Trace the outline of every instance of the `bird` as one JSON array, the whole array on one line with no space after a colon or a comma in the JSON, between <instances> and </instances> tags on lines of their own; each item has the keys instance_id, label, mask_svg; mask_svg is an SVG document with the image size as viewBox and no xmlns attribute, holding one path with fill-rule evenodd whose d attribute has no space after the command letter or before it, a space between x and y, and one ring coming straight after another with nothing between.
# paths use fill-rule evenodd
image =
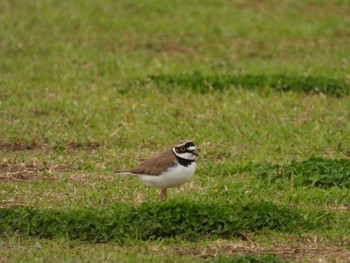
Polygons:
<instances>
[{"instance_id":1,"label":"bird","mask_svg":"<svg viewBox=\"0 0 350 263\"><path fill-rule=\"evenodd\" d=\"M139 164L138 166L133 168L114 171L114 174L124 174L136 176L147 186L161 189L160 194L160 199L166 199L166 192L168 188L176 187L188 182L195 173L196 165L196 157L199 156L195 144L191 141L185 141L174 146L170 149L164 151Z\"/></svg>"}]
</instances>

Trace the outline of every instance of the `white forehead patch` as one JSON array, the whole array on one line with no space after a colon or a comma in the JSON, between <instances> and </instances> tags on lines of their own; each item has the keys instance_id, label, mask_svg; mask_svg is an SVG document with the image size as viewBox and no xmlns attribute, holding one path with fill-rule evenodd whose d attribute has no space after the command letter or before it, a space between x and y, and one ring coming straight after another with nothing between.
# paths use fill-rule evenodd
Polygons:
<instances>
[{"instance_id":1,"label":"white forehead patch","mask_svg":"<svg viewBox=\"0 0 350 263\"><path fill-rule=\"evenodd\" d=\"M187 148L189 149L187 150L193 151L197 148L195 146L191 146Z\"/></svg>"}]
</instances>

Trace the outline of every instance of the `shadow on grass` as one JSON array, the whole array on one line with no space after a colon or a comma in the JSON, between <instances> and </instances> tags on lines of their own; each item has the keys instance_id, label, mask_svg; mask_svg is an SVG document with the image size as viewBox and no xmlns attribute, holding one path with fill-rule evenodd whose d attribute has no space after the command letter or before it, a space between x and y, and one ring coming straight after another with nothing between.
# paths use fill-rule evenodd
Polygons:
<instances>
[{"instance_id":1,"label":"shadow on grass","mask_svg":"<svg viewBox=\"0 0 350 263\"><path fill-rule=\"evenodd\" d=\"M215 176L222 175L231 175L237 173L249 172L253 176L255 176L274 184L278 183L290 186L291 180L294 187L317 187L325 189L333 187L339 187L350 188L350 160L346 159L326 159L313 156L307 160L300 162L293 160L288 164L281 165L269 163L264 163L256 164L250 163L243 166L233 166L216 168L216 169L207 168L208 171L215 170Z\"/></svg>"},{"instance_id":2,"label":"shadow on grass","mask_svg":"<svg viewBox=\"0 0 350 263\"><path fill-rule=\"evenodd\" d=\"M170 75L166 75L162 74L149 76L150 80L162 89L168 89L174 86L185 87L189 88L194 91L205 93L211 90L215 90L220 91L232 89L239 87L251 90L259 90L269 88L278 91L290 91L312 93L321 93L338 97L350 94L350 85L348 81L344 80L340 80L328 77L320 76L298 76L276 75L235 75L213 74L208 75L198 72L192 73L194 74Z\"/></svg>"},{"instance_id":3,"label":"shadow on grass","mask_svg":"<svg viewBox=\"0 0 350 263\"><path fill-rule=\"evenodd\" d=\"M257 232L266 229L282 232L295 232L312 230L320 224L318 218L322 218L323 222L330 219L330 215L306 215L295 209L280 207L268 202L239 204L197 203L178 201L168 201L161 203L149 203L138 206L117 203L113 206L102 210L86 209L66 211L48 210L40 210L28 207L13 207L0 210L0 234L17 232L26 235L44 238L63 237L92 242L109 242L124 243L130 240L148 240L174 237L187 240L195 240L201 237L212 238L226 238L239 237L241 232Z\"/></svg>"}]
</instances>

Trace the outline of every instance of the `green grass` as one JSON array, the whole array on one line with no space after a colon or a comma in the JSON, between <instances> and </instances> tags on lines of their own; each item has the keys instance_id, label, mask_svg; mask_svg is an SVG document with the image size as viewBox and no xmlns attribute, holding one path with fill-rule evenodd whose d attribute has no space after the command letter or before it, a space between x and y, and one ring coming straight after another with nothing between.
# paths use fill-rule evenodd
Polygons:
<instances>
[{"instance_id":1,"label":"green grass","mask_svg":"<svg viewBox=\"0 0 350 263\"><path fill-rule=\"evenodd\" d=\"M313 260L332 262L349 261L349 184L350 130L349 63L350 4L346 1L212 1L86 1L80 0L72 2L8 0L0 2L0 182L0 261L16 262L51 261L108 262L112 261L131 262L273 262ZM113 170L134 165L154 153L184 139L192 139L201 151L194 180L179 188L169 190L169 200L159 203L157 190L147 188L135 178L111 175Z\"/></svg>"},{"instance_id":2,"label":"green grass","mask_svg":"<svg viewBox=\"0 0 350 263\"><path fill-rule=\"evenodd\" d=\"M7 232L18 233L44 238L65 237L72 240L76 239L84 241L125 243L131 240L150 240L176 237L182 239L194 241L200 238L206 237L211 239L240 237L242 232L253 232L258 233L262 230L270 230L289 233L307 232L319 228L325 228L335 217L327 213L310 213L306 211L302 212L283 207L279 207L271 203L265 202L240 204L198 203L186 202L169 202L161 204L155 203L144 204L135 208L122 204L117 203L111 208L102 210L90 209L69 211L35 210L31 208L13 208L3 209L0 214L1 221L0 228L1 233Z\"/></svg>"}]
</instances>

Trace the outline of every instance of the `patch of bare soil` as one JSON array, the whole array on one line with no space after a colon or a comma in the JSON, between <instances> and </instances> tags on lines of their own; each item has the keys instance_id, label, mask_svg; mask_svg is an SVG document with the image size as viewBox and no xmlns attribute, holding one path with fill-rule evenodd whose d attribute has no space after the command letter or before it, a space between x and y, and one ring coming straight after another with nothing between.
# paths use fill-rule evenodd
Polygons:
<instances>
[{"instance_id":1,"label":"patch of bare soil","mask_svg":"<svg viewBox=\"0 0 350 263\"><path fill-rule=\"evenodd\" d=\"M34 150L38 150L43 148L43 146L39 144L35 143L26 143L22 142L12 143L1 143L0 141L0 151L19 151Z\"/></svg>"},{"instance_id":2,"label":"patch of bare soil","mask_svg":"<svg viewBox=\"0 0 350 263\"><path fill-rule=\"evenodd\" d=\"M65 171L68 169L68 165L53 163L45 164L34 161L27 163L20 162L7 160L8 159L3 159L0 164L0 180L10 181L21 180L31 180L42 179L43 174L47 174L52 175L52 178L55 179L55 173Z\"/></svg>"},{"instance_id":3,"label":"patch of bare soil","mask_svg":"<svg viewBox=\"0 0 350 263\"><path fill-rule=\"evenodd\" d=\"M30 143L24 142L6 143L0 141L0 151L7 152L21 151L40 150L44 150L51 146L47 144L41 144L34 142ZM74 141L72 141L67 144L67 148L71 150L93 151L100 147L101 145L97 143L91 142L85 143L81 143Z\"/></svg>"},{"instance_id":4,"label":"patch of bare soil","mask_svg":"<svg viewBox=\"0 0 350 263\"><path fill-rule=\"evenodd\" d=\"M230 256L251 254L249 255L273 255L292 260L307 260L307 262L350 262L350 251L343 247L339 246L323 246L320 244L301 244L297 246L288 245L268 246L261 246L244 242L232 243L223 241L219 241L202 248L171 247L163 248L155 247L151 248L151 252L167 252L171 254L182 255L194 255L205 258L213 258L219 255L230 257ZM166 251L161 251L165 249Z\"/></svg>"},{"instance_id":5,"label":"patch of bare soil","mask_svg":"<svg viewBox=\"0 0 350 263\"><path fill-rule=\"evenodd\" d=\"M192 53L194 52L193 48L187 46L183 44L175 42L160 43L160 42L155 43L151 42L149 42L139 46L138 47L134 47L135 51L137 49L146 49L152 52L156 52L175 53Z\"/></svg>"},{"instance_id":6,"label":"patch of bare soil","mask_svg":"<svg viewBox=\"0 0 350 263\"><path fill-rule=\"evenodd\" d=\"M69 149L74 150L92 151L93 151L100 147L101 146L100 144L91 142L86 144L81 143L73 141L71 143L70 141L68 145Z\"/></svg>"},{"instance_id":7,"label":"patch of bare soil","mask_svg":"<svg viewBox=\"0 0 350 263\"><path fill-rule=\"evenodd\" d=\"M13 206L32 206L34 203L35 202L29 203L24 204L23 202L17 200L11 199L9 200L0 200L0 209L5 208L9 208ZM1 263L1 259L0 261Z\"/></svg>"}]
</instances>

